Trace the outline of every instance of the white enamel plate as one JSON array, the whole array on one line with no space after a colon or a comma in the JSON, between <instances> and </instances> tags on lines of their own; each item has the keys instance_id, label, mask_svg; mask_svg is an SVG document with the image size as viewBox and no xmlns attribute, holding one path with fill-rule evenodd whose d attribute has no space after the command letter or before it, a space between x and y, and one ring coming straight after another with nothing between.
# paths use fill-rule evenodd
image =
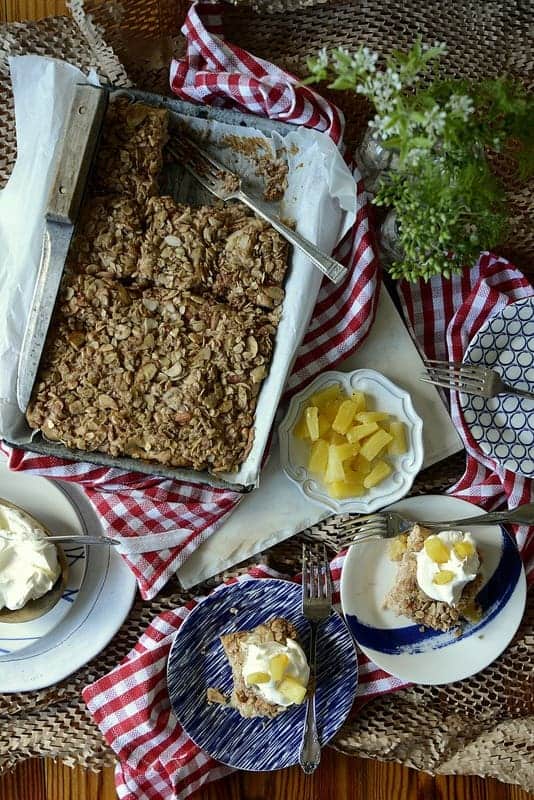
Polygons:
<instances>
[{"instance_id":1,"label":"white enamel plate","mask_svg":"<svg viewBox=\"0 0 534 800\"><path fill-rule=\"evenodd\" d=\"M361 369L350 372L328 371L320 374L303 390L293 396L286 414L279 427L280 462L285 473L306 497L338 513L350 512L364 514L371 513L404 497L408 492L423 462L422 422L415 411L409 394L381 374L373 370ZM308 472L309 444L293 436L293 430L310 396L331 385L340 385L348 396L354 391L364 391L370 401L369 410L378 410L387 412L405 425L408 445L407 452L402 455L390 457L393 465L393 471L386 479L360 497L338 500L330 496L325 485L313 474Z\"/></svg>"},{"instance_id":2,"label":"white enamel plate","mask_svg":"<svg viewBox=\"0 0 534 800\"><path fill-rule=\"evenodd\" d=\"M341 602L346 621L360 647L379 667L404 680L424 684L443 684L469 677L486 667L502 653L514 635L521 621L526 601L526 580L523 566L514 542L499 525L473 526L471 531L481 555L483 583L477 599L483 610L481 621L466 625L460 638L453 633L423 629L408 618L383 608L383 600L396 578L397 564L388 558L388 540L373 541L350 548L343 567L341 582ZM414 520L451 520L480 515L481 509L465 501L453 497L428 495L408 498L390 507Z\"/></svg>"},{"instance_id":3,"label":"white enamel plate","mask_svg":"<svg viewBox=\"0 0 534 800\"><path fill-rule=\"evenodd\" d=\"M11 692L35 690L47 687L62 680L85 664L107 645L129 613L136 592L136 581L118 553L111 547L98 545L70 549L68 558L72 573L81 577L72 592L64 594L60 602L61 612L58 617L47 621L48 613L35 622L41 625L29 630L34 623L1 625L0 692ZM100 523L90 503L79 488L64 483L60 484L22 472L9 472L2 458L0 462L0 496L25 509L53 531L101 535ZM24 642L24 649L15 649L7 639L30 636L39 636L32 643Z\"/></svg>"}]
</instances>

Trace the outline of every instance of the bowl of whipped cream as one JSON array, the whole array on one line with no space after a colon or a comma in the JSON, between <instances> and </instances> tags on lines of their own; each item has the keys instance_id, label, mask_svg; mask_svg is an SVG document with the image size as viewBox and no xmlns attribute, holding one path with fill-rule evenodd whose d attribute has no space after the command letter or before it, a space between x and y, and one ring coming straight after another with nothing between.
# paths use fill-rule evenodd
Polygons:
<instances>
[{"instance_id":1,"label":"bowl of whipped cream","mask_svg":"<svg viewBox=\"0 0 534 800\"><path fill-rule=\"evenodd\" d=\"M61 548L47 539L50 533L45 526L26 511L4 499L0 498L0 624L20 624L32 622L50 612L59 602L67 582L68 568L66 558Z\"/></svg>"}]
</instances>

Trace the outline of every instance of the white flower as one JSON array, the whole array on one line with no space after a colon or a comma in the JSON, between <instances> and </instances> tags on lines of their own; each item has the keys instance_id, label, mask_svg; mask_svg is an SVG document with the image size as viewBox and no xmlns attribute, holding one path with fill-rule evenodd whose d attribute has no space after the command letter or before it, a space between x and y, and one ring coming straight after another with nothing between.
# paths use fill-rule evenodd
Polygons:
<instances>
[{"instance_id":1,"label":"white flower","mask_svg":"<svg viewBox=\"0 0 534 800\"><path fill-rule=\"evenodd\" d=\"M432 108L425 113L423 126L428 136L438 136L443 132L446 121L446 112L441 109L436 103Z\"/></svg>"},{"instance_id":2,"label":"white flower","mask_svg":"<svg viewBox=\"0 0 534 800\"><path fill-rule=\"evenodd\" d=\"M470 115L474 112L474 106L473 101L468 95L460 95L452 94L447 105L450 112L459 115L466 121Z\"/></svg>"},{"instance_id":3,"label":"white flower","mask_svg":"<svg viewBox=\"0 0 534 800\"><path fill-rule=\"evenodd\" d=\"M318 52L317 63L318 67L326 68L328 65L328 56L326 47L324 47Z\"/></svg>"},{"instance_id":4,"label":"white flower","mask_svg":"<svg viewBox=\"0 0 534 800\"><path fill-rule=\"evenodd\" d=\"M388 68L385 73L385 77L389 82L391 84L392 88L398 91L402 90L402 84L401 79L399 73L395 71L390 68Z\"/></svg>"},{"instance_id":5,"label":"white flower","mask_svg":"<svg viewBox=\"0 0 534 800\"><path fill-rule=\"evenodd\" d=\"M447 44L444 42L434 41L433 45L423 44L422 47L423 51L428 51L432 47L440 52L438 54L445 54L447 51Z\"/></svg>"},{"instance_id":6,"label":"white flower","mask_svg":"<svg viewBox=\"0 0 534 800\"><path fill-rule=\"evenodd\" d=\"M364 46L361 50L361 54L360 56L362 67L364 67L368 72L373 73L376 71L376 64L378 60L378 53L375 52Z\"/></svg>"},{"instance_id":7,"label":"white flower","mask_svg":"<svg viewBox=\"0 0 534 800\"><path fill-rule=\"evenodd\" d=\"M367 47L361 47L353 53L344 48L338 48L334 56L334 67L337 69L347 69L361 75L362 77L371 75L376 72L376 63L378 60L378 54Z\"/></svg>"},{"instance_id":8,"label":"white flower","mask_svg":"<svg viewBox=\"0 0 534 800\"><path fill-rule=\"evenodd\" d=\"M413 166L417 166L422 157L427 156L427 151L423 149L419 148L411 148L407 154L405 158L406 164Z\"/></svg>"}]
</instances>

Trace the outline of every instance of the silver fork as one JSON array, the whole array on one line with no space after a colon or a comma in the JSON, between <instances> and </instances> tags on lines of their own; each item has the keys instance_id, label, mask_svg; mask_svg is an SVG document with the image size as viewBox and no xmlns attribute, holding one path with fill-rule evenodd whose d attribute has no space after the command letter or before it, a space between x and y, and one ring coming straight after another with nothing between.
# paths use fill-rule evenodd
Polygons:
<instances>
[{"instance_id":1,"label":"silver fork","mask_svg":"<svg viewBox=\"0 0 534 800\"><path fill-rule=\"evenodd\" d=\"M420 376L421 381L431 383L438 386L466 393L490 398L505 393L510 393L529 398L534 400L534 393L529 391L514 387L504 383L497 372L491 368L460 362L453 362L430 359L425 359L426 373Z\"/></svg>"},{"instance_id":2,"label":"silver fork","mask_svg":"<svg viewBox=\"0 0 534 800\"><path fill-rule=\"evenodd\" d=\"M328 618L332 611L332 586L329 565L325 546L322 547L322 557L319 558L317 549L313 549L309 546L303 544L302 567L302 612L310 624L310 643L309 652L310 684L312 691L307 700L305 723L299 756L299 763L302 769L306 774L310 774L316 769L320 762L321 752L316 722L315 699L316 664L316 646L318 626Z\"/></svg>"},{"instance_id":3,"label":"silver fork","mask_svg":"<svg viewBox=\"0 0 534 800\"><path fill-rule=\"evenodd\" d=\"M415 522L394 511L385 511L379 513L345 520L338 525L336 533L347 534L350 538L344 539L339 543L340 547L355 545L376 538L392 538L411 529ZM436 521L417 521L421 526L432 529L436 528L453 529L464 526L470 527L489 524L508 523L530 525L534 524L534 503L522 505L512 510L489 512L473 517L452 520Z\"/></svg>"},{"instance_id":4,"label":"silver fork","mask_svg":"<svg viewBox=\"0 0 534 800\"><path fill-rule=\"evenodd\" d=\"M243 191L241 178L215 159L189 138L181 135L178 141L174 139L174 143L180 150L168 145L167 149L171 156L184 166L191 175L211 193L223 201L238 200L245 204L266 221L290 243L301 250L323 274L335 283L339 283L347 274L347 269L333 258L323 253L318 247L282 222L279 217L273 214L262 204Z\"/></svg>"},{"instance_id":5,"label":"silver fork","mask_svg":"<svg viewBox=\"0 0 534 800\"><path fill-rule=\"evenodd\" d=\"M109 537L101 536L77 534L65 534L61 535L51 535L46 537L47 541L54 542L70 542L79 543L85 545L98 544L102 544L110 546L121 544L118 540ZM8 537L4 535L0 534L0 539L6 541L13 541L13 537Z\"/></svg>"}]
</instances>

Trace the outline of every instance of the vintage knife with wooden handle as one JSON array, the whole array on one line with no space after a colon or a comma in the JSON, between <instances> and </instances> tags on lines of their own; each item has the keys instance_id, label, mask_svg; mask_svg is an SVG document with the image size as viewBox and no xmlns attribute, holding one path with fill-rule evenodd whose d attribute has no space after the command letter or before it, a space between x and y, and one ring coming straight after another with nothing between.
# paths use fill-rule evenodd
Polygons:
<instances>
[{"instance_id":1,"label":"vintage knife with wooden handle","mask_svg":"<svg viewBox=\"0 0 534 800\"><path fill-rule=\"evenodd\" d=\"M25 413L29 403L64 268L65 262L79 212L86 183L102 125L107 104L108 92L100 88L86 84L76 86L60 150L56 173L53 179L46 206L44 238L40 264L19 359L17 381L17 400L20 410Z\"/></svg>"}]
</instances>

